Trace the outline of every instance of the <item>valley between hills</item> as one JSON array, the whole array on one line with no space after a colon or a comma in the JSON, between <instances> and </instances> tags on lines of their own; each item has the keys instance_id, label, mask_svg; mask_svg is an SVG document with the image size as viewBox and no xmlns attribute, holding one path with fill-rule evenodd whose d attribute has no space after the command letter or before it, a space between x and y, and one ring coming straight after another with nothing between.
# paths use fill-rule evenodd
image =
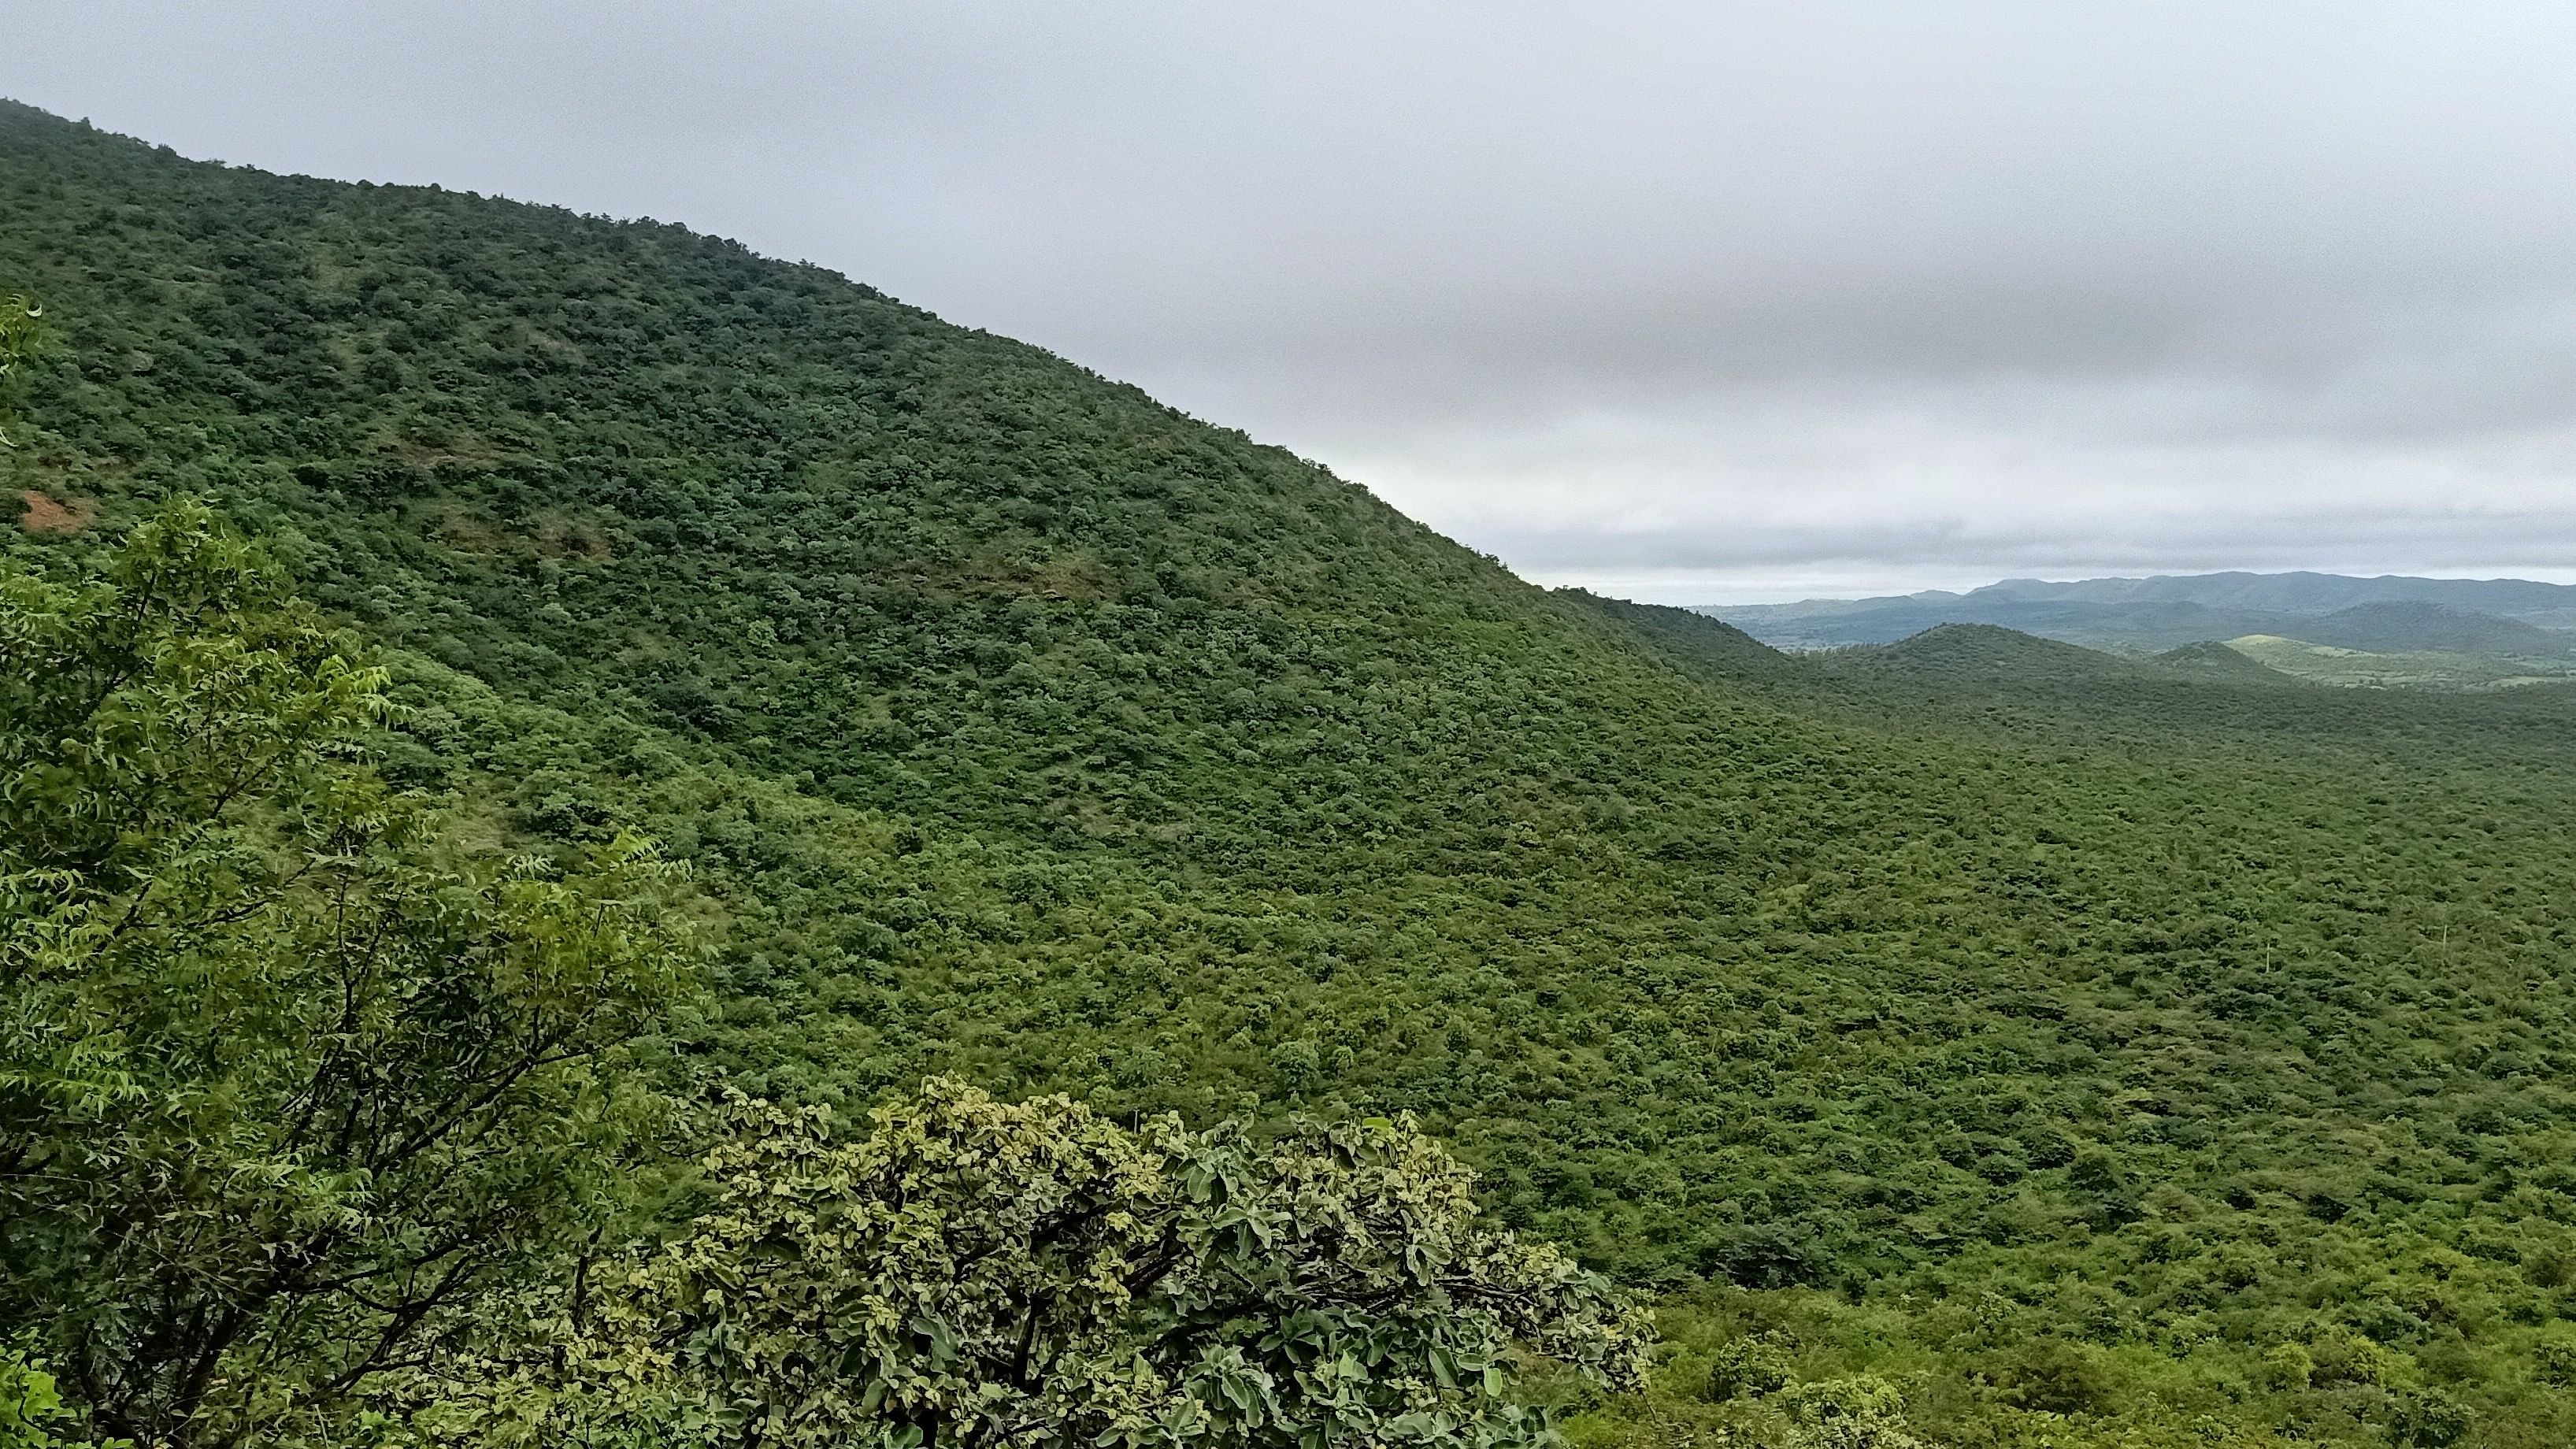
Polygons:
<instances>
[{"instance_id":1,"label":"valley between hills","mask_svg":"<svg viewBox=\"0 0 2576 1449\"><path fill-rule=\"evenodd\" d=\"M2556 1445L2576 1441L2576 925L2576 683L2455 664L2444 688L2328 689L2290 677L2373 656L2495 658L2238 627L2098 649L1984 621L1826 639L1528 584L1325 469L1017 341L952 326L855 281L685 230L431 188L358 185L221 167L10 105L0 108L0 290L40 304L46 346L19 370L9 451L0 920L0 1344L80 1404L124 1403L167 1442L511 1442L499 1422L350 1399L416 1355L362 1353L394 1324L472 1344L536 1277L710 1213L709 1123L749 1096L847 1132L938 1078L961 1122L1060 1093L1101 1133L1174 1117L1199 1152L1269 1183L1255 1146L1410 1118L1474 1172L1475 1221L1563 1249L1568 1338L1644 1354L1641 1377L1495 1352L1489 1417L1401 1419L1333 1443L1536 1438L1611 1446ZM614 962L672 963L584 1021L601 1043L525 1120L562 1126L560 1152L462 1158L412 1181L422 1198L507 1206L380 1230L383 1190L280 1136L322 1087L242 1108L270 1014L196 1034L181 1004L262 976L216 903L145 950L102 916L140 839L210 903L257 877L282 901L374 850L415 859L444 884L375 892L417 972L384 1009L403 1022L488 914L494 976L570 993ZM220 742L255 716L282 759L207 856L186 790L235 809ZM807 1441L717 1421L696 1442L929 1442L854 1398ZM306 1273L257 1243L364 1241L407 1265ZM183 1302L240 1322L198 1362L152 1357ZM344 1025L293 1037L319 1083L367 1079ZM259 962L346 954L308 900ZM174 1264L235 1230L249 1255L198 1282ZM526 1386L538 1360L482 1347L478 1383ZM480 1069L418 1032L400 1048L467 1083ZM1623 1340L1612 1298L1655 1306L1656 1343ZM2461 624L2388 605L2334 627Z\"/></svg>"}]
</instances>

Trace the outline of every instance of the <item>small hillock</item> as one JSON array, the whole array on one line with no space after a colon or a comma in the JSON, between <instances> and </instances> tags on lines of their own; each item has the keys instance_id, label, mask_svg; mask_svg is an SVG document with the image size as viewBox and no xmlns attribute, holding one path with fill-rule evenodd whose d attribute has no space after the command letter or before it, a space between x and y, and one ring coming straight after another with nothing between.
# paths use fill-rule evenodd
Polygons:
<instances>
[{"instance_id":1,"label":"small hillock","mask_svg":"<svg viewBox=\"0 0 2576 1449\"><path fill-rule=\"evenodd\" d=\"M1991 682L2008 681L2050 683L2137 678L2140 670L2133 660L1989 624L1943 624L1862 656L1900 667Z\"/></svg>"},{"instance_id":2,"label":"small hillock","mask_svg":"<svg viewBox=\"0 0 2576 1449\"><path fill-rule=\"evenodd\" d=\"M2154 656L2152 663L2178 677L2204 681L2265 686L2283 686L2299 684L2299 679L2267 665L2222 642L2208 641L2185 645Z\"/></svg>"},{"instance_id":3,"label":"small hillock","mask_svg":"<svg viewBox=\"0 0 2576 1449\"><path fill-rule=\"evenodd\" d=\"M2394 601L2362 604L2301 623L2283 632L2305 642L2376 653L2430 652L2544 660L2576 660L2576 635L2511 619L2419 601Z\"/></svg>"}]
</instances>

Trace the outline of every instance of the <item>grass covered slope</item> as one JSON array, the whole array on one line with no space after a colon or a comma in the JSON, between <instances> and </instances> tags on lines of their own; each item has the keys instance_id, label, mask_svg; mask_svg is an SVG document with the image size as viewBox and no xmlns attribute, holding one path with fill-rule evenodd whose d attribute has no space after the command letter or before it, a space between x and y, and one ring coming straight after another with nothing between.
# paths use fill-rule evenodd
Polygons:
<instances>
[{"instance_id":1,"label":"grass covered slope","mask_svg":"<svg viewBox=\"0 0 2576 1449\"><path fill-rule=\"evenodd\" d=\"M2432 652L2561 661L2576 657L2576 635L2509 619L2420 602L2389 602L2354 606L2300 625L2290 632L2306 642L2371 652Z\"/></svg>"},{"instance_id":2,"label":"grass covered slope","mask_svg":"<svg viewBox=\"0 0 2576 1449\"><path fill-rule=\"evenodd\" d=\"M2228 641L2223 646L2272 671L2319 684L2350 688L2485 691L2564 681L2576 673L2561 661L2430 650L2376 651L2257 633Z\"/></svg>"},{"instance_id":3,"label":"grass covered slope","mask_svg":"<svg viewBox=\"0 0 2576 1449\"><path fill-rule=\"evenodd\" d=\"M0 285L43 300L66 350L28 395L37 437L7 465L75 529L12 534L9 553L41 566L175 490L203 491L282 541L316 598L395 654L413 714L384 747L399 779L472 801L497 837L572 840L644 824L691 862L726 927L713 1014L674 1024L664 1071L856 1106L937 1068L1010 1092L1063 1086L1108 1109L1417 1108L1483 1167L1494 1208L1644 1282L1723 1285L1706 1321L1806 1334L1807 1372L1829 1377L1887 1348L1935 1427L2032 1412L2009 1386L2035 1344L2079 1343L2102 1359L2057 1406L2118 1421L2202 1414L2350 1439L2383 1432L2423 1392L2473 1405L2497 1444L2556 1443L2576 1422L2537 1366L2576 1310L2576 1175L2565 1168L2576 1021L2561 903L2576 884L2576 713L2561 694L2389 699L2220 682L1984 630L1902 645L1895 660L1789 660L1714 622L1531 588L1320 469L1019 344L952 327L837 277L672 229L420 189L360 187L209 167L17 109L0 112Z\"/></svg>"}]
</instances>

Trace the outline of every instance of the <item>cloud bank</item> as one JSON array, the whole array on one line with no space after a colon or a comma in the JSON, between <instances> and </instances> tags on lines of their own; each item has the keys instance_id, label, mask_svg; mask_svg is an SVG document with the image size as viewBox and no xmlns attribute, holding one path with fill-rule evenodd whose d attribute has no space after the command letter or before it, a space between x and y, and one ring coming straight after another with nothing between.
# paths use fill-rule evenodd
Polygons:
<instances>
[{"instance_id":1,"label":"cloud bank","mask_svg":"<svg viewBox=\"0 0 2576 1449\"><path fill-rule=\"evenodd\" d=\"M2561 6L1888 4L1598 6L617 4L199 5L22 0L0 91L203 155L315 174L443 184L686 223L837 268L958 321L1023 337L1321 461L1536 579L1690 602L1971 584L2003 576L2297 567L2576 578L2576 42L2576 12Z\"/></svg>"}]
</instances>

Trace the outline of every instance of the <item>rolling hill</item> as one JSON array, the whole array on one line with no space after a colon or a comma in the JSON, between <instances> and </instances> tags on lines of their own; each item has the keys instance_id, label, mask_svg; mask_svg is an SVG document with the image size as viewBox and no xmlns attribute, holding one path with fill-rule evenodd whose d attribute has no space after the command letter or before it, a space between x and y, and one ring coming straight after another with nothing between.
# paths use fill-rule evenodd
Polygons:
<instances>
[{"instance_id":1,"label":"rolling hill","mask_svg":"<svg viewBox=\"0 0 2576 1449\"><path fill-rule=\"evenodd\" d=\"M2304 642L2380 653L2429 651L2537 661L2576 662L2576 634L2540 628L2517 620L2420 602L2390 602L2356 605L2297 625L2295 636Z\"/></svg>"},{"instance_id":2,"label":"rolling hill","mask_svg":"<svg viewBox=\"0 0 2576 1449\"><path fill-rule=\"evenodd\" d=\"M2187 677L2223 682L2277 685L2295 683L2295 677L2266 666L2248 655L2223 643L2208 642L2182 646L2155 656L2155 660L2169 670Z\"/></svg>"},{"instance_id":3,"label":"rolling hill","mask_svg":"<svg viewBox=\"0 0 2576 1449\"><path fill-rule=\"evenodd\" d=\"M2090 683L2140 674L2139 666L2101 652L1992 625L1980 624L1943 624L1884 647L1871 657L1912 669L1955 678L1999 683L2014 682Z\"/></svg>"},{"instance_id":4,"label":"rolling hill","mask_svg":"<svg viewBox=\"0 0 2576 1449\"><path fill-rule=\"evenodd\" d=\"M1994 594L2034 601L2115 603L2186 602L2214 608L2230 608L2305 615L2328 613L2367 604L2417 602L2529 620L2564 619L2576 608L2576 586L2509 579L2434 579L2399 576L2356 577L2306 572L2266 574L2243 572L2068 582L2013 580L1991 587Z\"/></svg>"},{"instance_id":5,"label":"rolling hill","mask_svg":"<svg viewBox=\"0 0 2576 1449\"><path fill-rule=\"evenodd\" d=\"M2263 633L2353 648L2421 648L2563 659L2576 649L2576 587L2512 580L2364 578L2306 574L2235 574L2055 582L2016 579L1959 594L1936 591L1905 596L1766 605L1706 606L1700 609L1778 647L1807 649L1890 643L1944 624L1990 624L2100 649L2151 651Z\"/></svg>"},{"instance_id":6,"label":"rolling hill","mask_svg":"<svg viewBox=\"0 0 2576 1449\"><path fill-rule=\"evenodd\" d=\"M1324 469L1020 343L949 325L854 282L681 230L427 188L362 186L212 166L14 106L0 112L0 289L39 297L64 346L26 394L34 436L3 463L26 508L0 563L63 570L173 493L203 494L290 559L309 594L392 663L408 713L376 743L384 771L530 850L643 827L688 863L722 934L704 1013L673 1020L648 1054L675 1096L730 1084L852 1113L933 1069L1127 1112L1419 1112L1480 1166L1491 1210L1673 1299L1674 1357L1656 1403L1593 1406L1586 1442L1700 1442L1748 1408L1706 1398L1712 1355L1763 1332L1818 1383L1882 1374L1933 1443L2378 1443L2450 1403L2495 1446L2567 1442L2576 1414L2548 1367L2576 1329L2576 1175L2567 1168L2576 1011L2562 903L2576 885L2576 700L2558 688L2445 698L2305 690L2207 659L2131 661L1991 628L1940 629L1887 650L1793 659L1716 620L1529 586Z\"/></svg>"}]
</instances>

